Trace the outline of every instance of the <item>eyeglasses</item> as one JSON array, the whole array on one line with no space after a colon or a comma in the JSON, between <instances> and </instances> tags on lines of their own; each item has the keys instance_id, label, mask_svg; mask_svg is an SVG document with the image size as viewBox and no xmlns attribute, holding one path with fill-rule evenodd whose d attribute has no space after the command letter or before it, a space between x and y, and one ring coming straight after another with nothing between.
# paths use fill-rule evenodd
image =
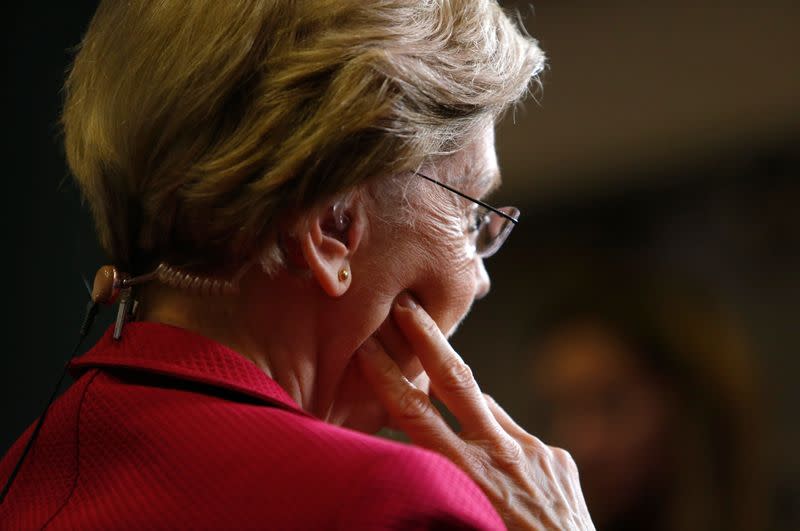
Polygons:
<instances>
[{"instance_id":1,"label":"eyeglasses","mask_svg":"<svg viewBox=\"0 0 800 531\"><path fill-rule=\"evenodd\" d=\"M471 212L468 230L475 246L476 254L482 258L487 258L495 254L506 240L512 229L518 222L520 214L518 209L510 206L495 208L484 202L467 195L446 184L418 172L413 172L418 176L440 186L457 195L470 201L475 204Z\"/></svg>"}]
</instances>

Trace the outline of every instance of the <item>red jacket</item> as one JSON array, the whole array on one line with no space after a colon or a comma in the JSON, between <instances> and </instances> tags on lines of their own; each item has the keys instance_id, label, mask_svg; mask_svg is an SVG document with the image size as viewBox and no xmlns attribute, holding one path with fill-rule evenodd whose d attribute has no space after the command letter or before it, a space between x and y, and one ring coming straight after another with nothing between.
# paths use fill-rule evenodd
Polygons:
<instances>
[{"instance_id":1,"label":"red jacket","mask_svg":"<svg viewBox=\"0 0 800 531\"><path fill-rule=\"evenodd\" d=\"M78 381L52 405L39 436L0 510L0 529L382 529L505 528L491 504L472 480L446 459L434 453L330 425L303 411L279 385L248 359L211 340L179 328L150 323L128 323L121 341L114 341L108 332L90 351L70 365ZM31 432L30 427L0 462L0 481L5 482Z\"/></svg>"}]
</instances>

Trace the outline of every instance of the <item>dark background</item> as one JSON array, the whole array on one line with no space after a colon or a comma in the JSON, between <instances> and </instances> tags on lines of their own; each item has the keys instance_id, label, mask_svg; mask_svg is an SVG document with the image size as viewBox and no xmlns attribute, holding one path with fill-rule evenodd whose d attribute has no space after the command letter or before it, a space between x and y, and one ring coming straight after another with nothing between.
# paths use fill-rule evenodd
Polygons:
<instances>
[{"instance_id":1,"label":"dark background","mask_svg":"<svg viewBox=\"0 0 800 531\"><path fill-rule=\"evenodd\" d=\"M520 8L528 27L550 57L543 91L501 125L497 144L506 185L493 202L518 204L524 217L504 249L486 265L494 278L492 294L477 306L453 341L489 392L522 420L532 406L520 369L528 363L529 318L567 270L586 277L600 264L614 263L691 278L736 312L752 345L763 396L764 439L769 446L770 509L776 528L797 521L800 433L797 420L800 331L797 300L800 295L800 100L800 70L797 63L800 10L793 1L761 3L759 8L703 2L658 5L613 1L600 8L589 2L547 0L536 3L535 17L527 3L505 2ZM97 3L74 0L69 2L19 3L6 12L5 71L4 272L7 287L0 427L0 451L4 451L41 410L76 337L87 295L81 276L90 279L104 260L96 244L88 215L65 167L58 123L64 72ZM94 330L95 337L111 319L106 313Z\"/></svg>"}]
</instances>

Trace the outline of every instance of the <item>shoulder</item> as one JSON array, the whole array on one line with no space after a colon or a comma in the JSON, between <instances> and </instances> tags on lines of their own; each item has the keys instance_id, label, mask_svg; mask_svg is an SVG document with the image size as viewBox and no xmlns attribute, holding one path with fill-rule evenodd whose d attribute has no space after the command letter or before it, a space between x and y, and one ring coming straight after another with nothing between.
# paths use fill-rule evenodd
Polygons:
<instances>
[{"instance_id":1,"label":"shoulder","mask_svg":"<svg viewBox=\"0 0 800 531\"><path fill-rule=\"evenodd\" d=\"M472 479L445 457L427 450L328 424L316 419L296 417L282 425L280 438L290 433L303 434L294 441L291 468L305 478L315 477L314 486L304 481L304 490L311 495L319 487L322 491L310 497L324 499L337 505L338 529L506 529L488 499Z\"/></svg>"},{"instance_id":2,"label":"shoulder","mask_svg":"<svg viewBox=\"0 0 800 531\"><path fill-rule=\"evenodd\" d=\"M464 528L469 529L505 529L503 524L492 505L473 480L446 458L432 452L416 447L373 438L376 442L375 449L369 453L371 458L360 473L360 480L351 487L347 504L348 510L341 515L344 522L343 528L410 529Z\"/></svg>"},{"instance_id":3,"label":"shoulder","mask_svg":"<svg viewBox=\"0 0 800 531\"><path fill-rule=\"evenodd\" d=\"M225 509L226 519L235 514L245 523L255 515L269 515L275 526L332 527L325 522L338 521L340 528L352 529L423 528L443 528L502 529L502 523L491 505L474 482L447 459L432 452L328 424L315 418L277 407L198 392L193 388L177 388L146 385L138 387L110 385L101 377L95 390L101 393L85 403L81 459L88 465L103 462L103 466L84 466L81 472L85 482L104 484L122 481L115 470L142 470L142 462L164 477L155 484L144 475L126 474L126 486L151 493L162 503L151 511L166 515L175 509L168 502L181 502L176 492L193 492L195 500L208 509ZM109 461L103 448L126 448Z\"/></svg>"}]
</instances>

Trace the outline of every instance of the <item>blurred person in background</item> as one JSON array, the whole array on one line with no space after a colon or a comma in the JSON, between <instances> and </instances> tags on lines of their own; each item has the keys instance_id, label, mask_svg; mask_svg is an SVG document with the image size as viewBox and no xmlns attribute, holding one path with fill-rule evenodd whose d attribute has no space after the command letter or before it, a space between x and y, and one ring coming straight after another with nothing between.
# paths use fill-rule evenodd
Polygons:
<instances>
[{"instance_id":1,"label":"blurred person in background","mask_svg":"<svg viewBox=\"0 0 800 531\"><path fill-rule=\"evenodd\" d=\"M532 369L530 384L536 428L550 441L570 451L577 462L587 502L599 529L611 531L634 530L684 531L695 530L747 530L767 528L762 513L763 477L760 453L764 435L755 416L758 406L757 385L745 343L731 319L707 298L676 295L683 291L662 284L657 288L627 279L623 282L597 282L614 290L591 288L563 298L538 320L536 337L531 347Z\"/></svg>"}]
</instances>

